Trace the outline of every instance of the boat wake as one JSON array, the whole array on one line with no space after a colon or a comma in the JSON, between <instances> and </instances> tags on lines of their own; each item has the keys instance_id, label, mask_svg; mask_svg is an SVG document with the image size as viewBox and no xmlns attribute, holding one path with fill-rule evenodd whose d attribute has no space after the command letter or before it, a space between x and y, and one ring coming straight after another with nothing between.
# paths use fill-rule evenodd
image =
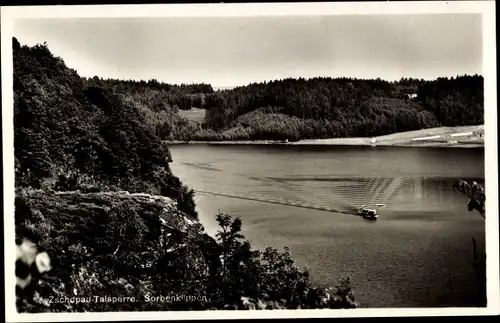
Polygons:
<instances>
[{"instance_id":1,"label":"boat wake","mask_svg":"<svg viewBox=\"0 0 500 323\"><path fill-rule=\"evenodd\" d=\"M233 192L229 193L216 188L207 187L203 190L195 190L199 194L225 197L301 208L343 214L358 215L359 208L363 205L377 208L387 207L387 205L397 193L404 181L400 178L363 178L339 179L317 186L317 183L325 183L325 181L318 181L314 179L315 185L312 187L304 182L312 183L310 178L304 178L300 181L294 180L290 182L285 180L279 185L277 179L273 179L277 185L273 185L270 189L262 191ZM307 190L315 191L314 196L309 196Z\"/></svg>"},{"instance_id":2,"label":"boat wake","mask_svg":"<svg viewBox=\"0 0 500 323\"><path fill-rule=\"evenodd\" d=\"M198 190L196 192L200 194L216 196L222 196L224 197L241 199L251 201L281 205L308 209L322 211L338 213L343 214L355 215L357 210L355 207L341 207L333 208L305 203L299 201L295 202L277 198L278 199L266 199L254 197L250 197L246 195L230 194L214 192Z\"/></svg>"},{"instance_id":3,"label":"boat wake","mask_svg":"<svg viewBox=\"0 0 500 323\"><path fill-rule=\"evenodd\" d=\"M231 190L231 183L226 187L214 187L206 186L195 191L199 194L225 197L308 209L344 214L357 215L360 207L366 205L375 208L386 207L404 184L405 179L397 177L349 177L327 176L306 176L288 175L280 177L252 175L234 172L229 172L226 182L230 183L238 178L252 181L239 188L237 193ZM218 173L226 171L216 168L209 164L180 162L182 164L189 167ZM312 196L310 192L315 192ZM221 176L215 174L212 176Z\"/></svg>"}]
</instances>

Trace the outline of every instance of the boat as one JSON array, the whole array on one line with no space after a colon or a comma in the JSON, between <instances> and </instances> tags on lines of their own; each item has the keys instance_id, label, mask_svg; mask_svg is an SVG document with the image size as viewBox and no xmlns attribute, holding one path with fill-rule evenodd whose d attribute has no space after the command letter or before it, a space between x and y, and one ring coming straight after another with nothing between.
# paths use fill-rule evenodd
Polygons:
<instances>
[{"instance_id":1,"label":"boat","mask_svg":"<svg viewBox=\"0 0 500 323\"><path fill-rule=\"evenodd\" d=\"M369 209L364 206L366 205L364 205L358 210L358 214L362 216L363 216L363 218L372 220L376 220L378 217L377 211L374 209Z\"/></svg>"}]
</instances>

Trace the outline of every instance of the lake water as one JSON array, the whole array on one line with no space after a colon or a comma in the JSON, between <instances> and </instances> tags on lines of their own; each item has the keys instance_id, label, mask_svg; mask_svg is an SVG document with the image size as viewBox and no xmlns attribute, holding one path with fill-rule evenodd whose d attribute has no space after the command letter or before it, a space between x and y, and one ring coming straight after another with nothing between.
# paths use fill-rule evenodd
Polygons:
<instances>
[{"instance_id":1,"label":"lake water","mask_svg":"<svg viewBox=\"0 0 500 323\"><path fill-rule=\"evenodd\" d=\"M484 149L368 147L258 145L227 145L190 144L170 146L173 159L172 170L183 182L196 190L196 201L201 221L209 234L214 234L217 228L215 217L218 211L240 217L243 222L243 233L257 249L270 245L280 249L289 246L299 266L309 268L314 281L334 286L342 275L351 275L356 298L363 307L417 307L476 306L477 286L473 269L472 237L476 239L479 253L484 251L485 230L484 219L476 212L468 212L466 204L469 198L451 189L454 179L475 180L484 186ZM380 216L376 222L355 215L355 208L376 203L387 204L378 209Z\"/></svg>"}]
</instances>

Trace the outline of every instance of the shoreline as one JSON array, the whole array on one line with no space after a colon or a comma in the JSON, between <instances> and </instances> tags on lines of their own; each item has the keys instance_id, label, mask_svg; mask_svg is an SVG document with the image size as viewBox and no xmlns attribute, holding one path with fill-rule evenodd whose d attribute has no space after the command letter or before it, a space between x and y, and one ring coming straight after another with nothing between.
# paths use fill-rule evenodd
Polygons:
<instances>
[{"instance_id":1,"label":"shoreline","mask_svg":"<svg viewBox=\"0 0 500 323\"><path fill-rule=\"evenodd\" d=\"M389 144L371 144L342 142L336 143L325 143L319 142L313 143L297 142L287 143L264 141L191 141L187 142L181 141L165 141L169 145L241 145L259 145L302 146L339 146L362 147L410 147L421 148L426 147L445 148L483 148L485 147L484 143L464 143L450 144L443 142L415 144L411 143Z\"/></svg>"},{"instance_id":2,"label":"shoreline","mask_svg":"<svg viewBox=\"0 0 500 323\"><path fill-rule=\"evenodd\" d=\"M379 147L417 147L484 148L484 125L472 126L446 127L424 129L398 133L375 137L362 137L342 138L320 139L305 139L294 142L266 140L246 140L224 141L163 141L170 145L195 144L224 145L272 145L317 146L357 146L362 147L366 146Z\"/></svg>"}]
</instances>

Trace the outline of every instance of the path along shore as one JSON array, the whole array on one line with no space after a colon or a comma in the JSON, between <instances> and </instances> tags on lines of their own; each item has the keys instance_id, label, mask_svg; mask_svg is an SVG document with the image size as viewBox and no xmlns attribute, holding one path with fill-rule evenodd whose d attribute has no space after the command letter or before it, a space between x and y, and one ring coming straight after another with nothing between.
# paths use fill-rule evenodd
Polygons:
<instances>
[{"instance_id":1,"label":"path along shore","mask_svg":"<svg viewBox=\"0 0 500 323\"><path fill-rule=\"evenodd\" d=\"M302 140L295 142L258 140L254 141L192 141L188 142L180 141L167 141L168 144L223 144L227 145L258 144L304 145L318 145L361 146L389 146L412 147L453 147L462 148L473 147L484 147L484 125L478 125L476 126L442 127L425 129L391 134L382 136L374 137L339 138L325 139L314 139Z\"/></svg>"}]
</instances>

